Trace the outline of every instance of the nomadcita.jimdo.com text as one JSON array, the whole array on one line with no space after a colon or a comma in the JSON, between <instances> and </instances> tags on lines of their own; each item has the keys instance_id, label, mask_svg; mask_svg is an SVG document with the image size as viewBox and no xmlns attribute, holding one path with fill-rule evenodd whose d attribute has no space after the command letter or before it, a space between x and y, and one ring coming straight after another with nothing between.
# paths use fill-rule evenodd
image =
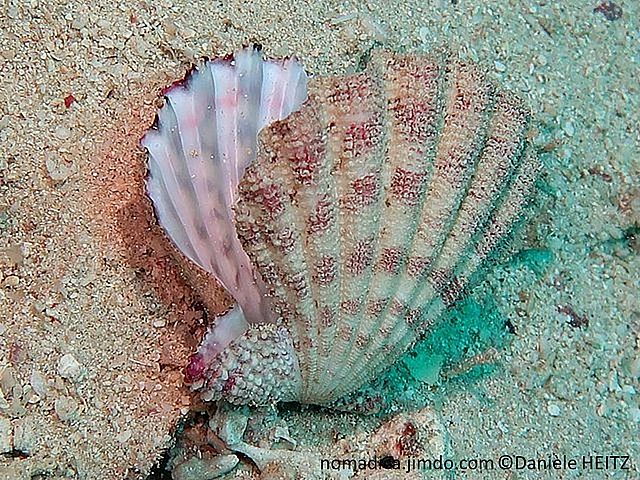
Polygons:
<instances>
[{"instance_id":1,"label":"nomadcita.jimdo.com text","mask_svg":"<svg viewBox=\"0 0 640 480\"><path fill-rule=\"evenodd\" d=\"M389 469L390 470L403 470L408 473L418 470L452 470L465 471L522 470L537 471L560 470L632 470L632 465L629 455L587 455L572 457L565 455L551 455L537 457L513 454L503 454L496 458L469 458L455 459L442 457L426 458L411 457L399 459L392 456L356 458L322 458L320 468L324 470L349 470L353 471Z\"/></svg>"}]
</instances>

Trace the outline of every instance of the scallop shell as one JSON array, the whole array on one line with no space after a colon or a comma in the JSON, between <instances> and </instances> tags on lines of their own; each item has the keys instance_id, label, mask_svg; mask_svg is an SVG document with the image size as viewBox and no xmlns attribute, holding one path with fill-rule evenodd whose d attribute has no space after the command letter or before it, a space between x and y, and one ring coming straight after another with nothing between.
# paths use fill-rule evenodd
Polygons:
<instances>
[{"instance_id":1,"label":"scallop shell","mask_svg":"<svg viewBox=\"0 0 640 480\"><path fill-rule=\"evenodd\" d=\"M224 194L216 189L227 186L225 205L235 205L233 219L238 237L255 270L249 269L253 294L242 293L244 280L235 283L237 306L216 321L192 361L186 376L207 400L224 399L237 404L266 404L284 400L325 405L353 392L389 367L483 276L496 249L505 241L518 223L534 187L540 163L526 139L530 115L515 95L495 88L477 66L444 55L424 56L375 51L365 71L351 75L311 79L307 99L299 110L267 125L259 136L257 156L249 161L235 194L229 191L234 182L217 181L218 157L210 166L201 146L217 135L204 116L206 101L192 103L186 118L199 126L197 134L180 128L182 107L172 106L178 130L152 136L171 137L174 144L183 146L182 154L165 156L149 147L151 178L165 177L165 168L186 172L192 161L200 162L175 190L156 194L149 181L149 192L164 227L161 204L205 184L211 196ZM207 222L218 214L192 196L188 209L204 252L218 243ZM201 266L212 271L229 289L218 264L234 263L241 254L213 249ZM223 237L231 241L231 215ZM196 90L216 104L205 87ZM303 94L283 89L292 98L303 98ZM256 319L266 306L268 296L270 313ZM186 154L193 147L195 161Z\"/></svg>"}]
</instances>

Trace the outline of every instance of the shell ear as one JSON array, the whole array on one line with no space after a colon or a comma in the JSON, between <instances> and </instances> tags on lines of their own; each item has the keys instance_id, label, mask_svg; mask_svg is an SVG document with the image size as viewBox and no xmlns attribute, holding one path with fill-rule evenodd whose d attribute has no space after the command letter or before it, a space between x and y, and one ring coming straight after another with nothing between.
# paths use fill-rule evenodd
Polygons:
<instances>
[{"instance_id":1,"label":"shell ear","mask_svg":"<svg viewBox=\"0 0 640 480\"><path fill-rule=\"evenodd\" d=\"M244 334L231 342L215 360L209 363L210 368L205 375L207 379L202 388L202 396L205 401L225 400L232 404L261 406L281 402L300 401L302 381L295 351L291 338L286 329L272 324L263 324L250 327Z\"/></svg>"}]
</instances>

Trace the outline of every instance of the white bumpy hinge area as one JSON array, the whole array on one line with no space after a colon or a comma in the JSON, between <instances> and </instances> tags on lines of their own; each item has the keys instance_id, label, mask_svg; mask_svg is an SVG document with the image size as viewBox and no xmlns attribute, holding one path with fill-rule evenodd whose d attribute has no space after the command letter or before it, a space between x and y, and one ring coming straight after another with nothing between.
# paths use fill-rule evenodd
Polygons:
<instances>
[{"instance_id":1,"label":"white bumpy hinge area","mask_svg":"<svg viewBox=\"0 0 640 480\"><path fill-rule=\"evenodd\" d=\"M279 402L299 400L302 382L296 355L289 333L285 328L270 324L251 326L243 335L232 342L217 358L218 362L208 374L209 379L204 386L202 396L205 401L225 400L233 404L242 405L267 405Z\"/></svg>"}]
</instances>

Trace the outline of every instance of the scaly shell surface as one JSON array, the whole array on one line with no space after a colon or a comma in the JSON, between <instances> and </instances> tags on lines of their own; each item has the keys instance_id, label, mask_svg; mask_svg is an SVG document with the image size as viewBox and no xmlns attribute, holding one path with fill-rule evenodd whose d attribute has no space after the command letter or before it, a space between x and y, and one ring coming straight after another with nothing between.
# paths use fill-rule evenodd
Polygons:
<instances>
[{"instance_id":1,"label":"scaly shell surface","mask_svg":"<svg viewBox=\"0 0 640 480\"><path fill-rule=\"evenodd\" d=\"M233 403L266 404L282 400L325 405L353 392L389 367L482 277L494 251L504 242L522 217L540 166L526 139L530 115L513 94L495 89L477 66L443 56L400 55L377 50L365 72L339 77L314 78L309 83L308 98L301 109L266 127L259 136L257 157L247 168L239 184L235 216L237 234L270 301L273 317L252 323L223 349L215 348L216 335L209 334L192 361L189 378L207 400L225 399ZM219 320L245 317L252 307L236 295L238 306Z\"/></svg>"}]
</instances>

